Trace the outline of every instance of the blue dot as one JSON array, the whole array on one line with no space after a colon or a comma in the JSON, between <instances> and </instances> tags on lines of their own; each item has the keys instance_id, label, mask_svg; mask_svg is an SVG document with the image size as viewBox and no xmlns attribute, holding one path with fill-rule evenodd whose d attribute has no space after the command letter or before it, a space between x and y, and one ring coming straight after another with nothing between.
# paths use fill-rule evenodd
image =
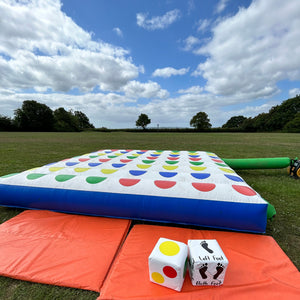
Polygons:
<instances>
[{"instance_id":1,"label":"blue dot","mask_svg":"<svg viewBox=\"0 0 300 300\"><path fill-rule=\"evenodd\" d=\"M69 166L73 166L78 164L78 162L66 162L66 165Z\"/></svg>"},{"instance_id":2,"label":"blue dot","mask_svg":"<svg viewBox=\"0 0 300 300\"><path fill-rule=\"evenodd\" d=\"M129 172L131 175L138 176L145 174L147 171L137 170L130 170Z\"/></svg>"},{"instance_id":3,"label":"blue dot","mask_svg":"<svg viewBox=\"0 0 300 300\"><path fill-rule=\"evenodd\" d=\"M95 167L101 165L101 163L89 163L88 165L92 167Z\"/></svg>"},{"instance_id":4,"label":"blue dot","mask_svg":"<svg viewBox=\"0 0 300 300\"><path fill-rule=\"evenodd\" d=\"M172 177L176 176L178 173L176 172L159 172L159 173L161 176L169 178Z\"/></svg>"},{"instance_id":5,"label":"blue dot","mask_svg":"<svg viewBox=\"0 0 300 300\"><path fill-rule=\"evenodd\" d=\"M115 164L117 163L111 165L116 168L120 168L126 165L127 164Z\"/></svg>"},{"instance_id":6,"label":"blue dot","mask_svg":"<svg viewBox=\"0 0 300 300\"><path fill-rule=\"evenodd\" d=\"M233 181L238 182L243 182L245 181L241 178L237 176L232 175L224 174L224 176Z\"/></svg>"},{"instance_id":7,"label":"blue dot","mask_svg":"<svg viewBox=\"0 0 300 300\"><path fill-rule=\"evenodd\" d=\"M210 177L211 174L209 173L191 173L192 176L197 179L205 179L209 177Z\"/></svg>"}]
</instances>

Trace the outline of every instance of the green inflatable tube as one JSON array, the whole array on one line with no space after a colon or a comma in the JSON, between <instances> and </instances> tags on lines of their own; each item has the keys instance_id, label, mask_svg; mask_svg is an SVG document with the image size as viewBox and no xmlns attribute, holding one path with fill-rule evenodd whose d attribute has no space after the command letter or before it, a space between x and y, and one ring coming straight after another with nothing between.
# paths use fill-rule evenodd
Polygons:
<instances>
[{"instance_id":1,"label":"green inflatable tube","mask_svg":"<svg viewBox=\"0 0 300 300\"><path fill-rule=\"evenodd\" d=\"M223 159L224 162L230 167L235 170L242 169L274 169L285 168L289 166L290 165L291 159L287 157L279 157L275 158L258 158L236 159Z\"/></svg>"}]
</instances>

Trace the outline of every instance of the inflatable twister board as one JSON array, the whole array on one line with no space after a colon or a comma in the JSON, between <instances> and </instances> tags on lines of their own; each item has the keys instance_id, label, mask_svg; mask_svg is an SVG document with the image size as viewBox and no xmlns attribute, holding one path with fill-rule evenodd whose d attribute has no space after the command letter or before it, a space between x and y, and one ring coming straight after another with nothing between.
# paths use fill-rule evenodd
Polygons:
<instances>
[{"instance_id":1,"label":"inflatable twister board","mask_svg":"<svg viewBox=\"0 0 300 300\"><path fill-rule=\"evenodd\" d=\"M44 209L62 212L101 216L196 225L234 230L254 232L264 232L266 227L268 203L214 153L199 151L114 150L100 150L95 152L57 162L16 174L5 175L0 178L0 205L4 206L37 209Z\"/></svg>"}]
</instances>

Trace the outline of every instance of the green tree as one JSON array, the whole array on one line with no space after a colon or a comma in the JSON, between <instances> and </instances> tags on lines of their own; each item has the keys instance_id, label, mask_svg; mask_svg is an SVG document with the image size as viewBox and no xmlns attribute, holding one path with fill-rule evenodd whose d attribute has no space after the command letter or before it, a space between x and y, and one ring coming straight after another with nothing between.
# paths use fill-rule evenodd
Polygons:
<instances>
[{"instance_id":1,"label":"green tree","mask_svg":"<svg viewBox=\"0 0 300 300\"><path fill-rule=\"evenodd\" d=\"M90 123L90 122L88 118L83 112L79 111L75 111L74 114L74 115L77 119L80 131L81 130L82 130L90 128L94 128L94 125Z\"/></svg>"},{"instance_id":2,"label":"green tree","mask_svg":"<svg viewBox=\"0 0 300 300\"><path fill-rule=\"evenodd\" d=\"M10 131L14 129L13 120L10 118L9 117L0 115L0 131Z\"/></svg>"},{"instance_id":3,"label":"green tree","mask_svg":"<svg viewBox=\"0 0 300 300\"><path fill-rule=\"evenodd\" d=\"M237 116L235 116L230 118L222 127L223 128L229 128L227 129L234 128L241 128L243 123L247 118L241 115Z\"/></svg>"},{"instance_id":4,"label":"green tree","mask_svg":"<svg viewBox=\"0 0 300 300\"><path fill-rule=\"evenodd\" d=\"M210 119L209 121L208 115L204 112L198 112L195 116L194 115L190 121L190 126L195 127L195 129L199 130L203 130L211 128Z\"/></svg>"},{"instance_id":5,"label":"green tree","mask_svg":"<svg viewBox=\"0 0 300 300\"><path fill-rule=\"evenodd\" d=\"M80 131L79 121L78 120L72 112L73 111L66 111L62 106L54 111L55 125L54 127L56 131L65 131L69 132Z\"/></svg>"},{"instance_id":6,"label":"green tree","mask_svg":"<svg viewBox=\"0 0 300 300\"><path fill-rule=\"evenodd\" d=\"M151 123L151 119L149 119L148 115L142 113L138 118L138 120L136 122L136 126L138 127L142 127L143 129L144 130L145 130L147 125Z\"/></svg>"},{"instance_id":7,"label":"green tree","mask_svg":"<svg viewBox=\"0 0 300 300\"><path fill-rule=\"evenodd\" d=\"M300 132L300 112L298 113L297 113L293 120L289 121L284 127L285 130L292 132Z\"/></svg>"},{"instance_id":8,"label":"green tree","mask_svg":"<svg viewBox=\"0 0 300 300\"><path fill-rule=\"evenodd\" d=\"M47 105L39 103L33 100L25 100L22 105L22 108L15 110L15 116L14 121L16 125L19 130L30 131L49 131L53 130L54 120L53 113L51 109Z\"/></svg>"}]
</instances>

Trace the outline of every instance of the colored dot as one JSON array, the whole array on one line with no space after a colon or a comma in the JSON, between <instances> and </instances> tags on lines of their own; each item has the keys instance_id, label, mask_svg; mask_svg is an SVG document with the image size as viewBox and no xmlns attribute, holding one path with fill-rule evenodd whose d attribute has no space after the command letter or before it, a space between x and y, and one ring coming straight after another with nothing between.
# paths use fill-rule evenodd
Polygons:
<instances>
[{"instance_id":1,"label":"colored dot","mask_svg":"<svg viewBox=\"0 0 300 300\"><path fill-rule=\"evenodd\" d=\"M170 160L174 160L172 161L177 160L180 158L178 157L169 157L166 159Z\"/></svg>"},{"instance_id":2,"label":"colored dot","mask_svg":"<svg viewBox=\"0 0 300 300\"><path fill-rule=\"evenodd\" d=\"M55 178L55 180L59 182L63 182L71 179L75 177L75 175L57 175Z\"/></svg>"},{"instance_id":3,"label":"colored dot","mask_svg":"<svg viewBox=\"0 0 300 300\"><path fill-rule=\"evenodd\" d=\"M177 169L179 167L177 166L170 166L164 165L163 168L170 171L173 170Z\"/></svg>"},{"instance_id":4,"label":"colored dot","mask_svg":"<svg viewBox=\"0 0 300 300\"><path fill-rule=\"evenodd\" d=\"M130 170L129 173L134 176L140 176L146 173L148 171L136 170Z\"/></svg>"},{"instance_id":5,"label":"colored dot","mask_svg":"<svg viewBox=\"0 0 300 300\"><path fill-rule=\"evenodd\" d=\"M202 159L200 158L196 158L190 157L189 160L192 161L198 161Z\"/></svg>"},{"instance_id":6,"label":"colored dot","mask_svg":"<svg viewBox=\"0 0 300 300\"><path fill-rule=\"evenodd\" d=\"M202 163L204 162L200 162L190 161L190 164L197 166L204 164Z\"/></svg>"},{"instance_id":7,"label":"colored dot","mask_svg":"<svg viewBox=\"0 0 300 300\"><path fill-rule=\"evenodd\" d=\"M143 160L142 162L146 164L150 164L156 161L154 160Z\"/></svg>"},{"instance_id":8,"label":"colored dot","mask_svg":"<svg viewBox=\"0 0 300 300\"><path fill-rule=\"evenodd\" d=\"M162 243L161 243L159 247L160 252L165 255L169 256L173 256L178 254L180 252L180 248L178 244L176 242L172 241L166 241Z\"/></svg>"},{"instance_id":9,"label":"colored dot","mask_svg":"<svg viewBox=\"0 0 300 300\"><path fill-rule=\"evenodd\" d=\"M169 266L165 266L163 269L163 273L168 277L171 278L175 278L177 276L177 272L173 267Z\"/></svg>"},{"instance_id":10,"label":"colored dot","mask_svg":"<svg viewBox=\"0 0 300 300\"><path fill-rule=\"evenodd\" d=\"M118 156L114 155L108 155L107 157L110 158L114 158Z\"/></svg>"},{"instance_id":11,"label":"colored dot","mask_svg":"<svg viewBox=\"0 0 300 300\"><path fill-rule=\"evenodd\" d=\"M101 163L89 163L88 165L91 167L95 167L101 165Z\"/></svg>"},{"instance_id":12,"label":"colored dot","mask_svg":"<svg viewBox=\"0 0 300 300\"><path fill-rule=\"evenodd\" d=\"M224 176L233 181L239 182L243 182L245 181L241 178L237 176L226 174L224 174Z\"/></svg>"},{"instance_id":13,"label":"colored dot","mask_svg":"<svg viewBox=\"0 0 300 300\"><path fill-rule=\"evenodd\" d=\"M127 159L121 159L120 161L123 163L128 163L132 161L133 160Z\"/></svg>"},{"instance_id":14,"label":"colored dot","mask_svg":"<svg viewBox=\"0 0 300 300\"><path fill-rule=\"evenodd\" d=\"M133 179L121 178L119 181L121 185L129 187L130 186L132 186L136 184L141 180L139 179Z\"/></svg>"},{"instance_id":15,"label":"colored dot","mask_svg":"<svg viewBox=\"0 0 300 300\"><path fill-rule=\"evenodd\" d=\"M194 166L190 166L191 169L195 171L202 171L206 169L206 167Z\"/></svg>"},{"instance_id":16,"label":"colored dot","mask_svg":"<svg viewBox=\"0 0 300 300\"><path fill-rule=\"evenodd\" d=\"M163 189L168 189L174 186L177 183L174 181L168 181L160 180L156 180L155 182L154 180L155 185L160 188Z\"/></svg>"},{"instance_id":17,"label":"colored dot","mask_svg":"<svg viewBox=\"0 0 300 300\"><path fill-rule=\"evenodd\" d=\"M92 184L96 184L101 182L105 180L107 178L105 177L99 177L95 176L91 176L86 178L87 183Z\"/></svg>"},{"instance_id":18,"label":"colored dot","mask_svg":"<svg viewBox=\"0 0 300 300\"><path fill-rule=\"evenodd\" d=\"M218 159L212 159L214 162L219 163L224 163L222 160Z\"/></svg>"},{"instance_id":19,"label":"colored dot","mask_svg":"<svg viewBox=\"0 0 300 300\"><path fill-rule=\"evenodd\" d=\"M209 183L192 183L192 186L196 189L202 192L209 192L213 190L216 186L215 184Z\"/></svg>"},{"instance_id":20,"label":"colored dot","mask_svg":"<svg viewBox=\"0 0 300 300\"><path fill-rule=\"evenodd\" d=\"M164 283L164 278L161 274L157 272L153 272L151 275L152 278L154 282L161 284Z\"/></svg>"},{"instance_id":21,"label":"colored dot","mask_svg":"<svg viewBox=\"0 0 300 300\"><path fill-rule=\"evenodd\" d=\"M151 165L149 165L137 164L137 167L141 169L146 169L151 167Z\"/></svg>"},{"instance_id":22,"label":"colored dot","mask_svg":"<svg viewBox=\"0 0 300 300\"><path fill-rule=\"evenodd\" d=\"M20 173L10 173L12 174L8 174L0 177L1 178L6 178L14 176Z\"/></svg>"},{"instance_id":23,"label":"colored dot","mask_svg":"<svg viewBox=\"0 0 300 300\"><path fill-rule=\"evenodd\" d=\"M103 163L106 162L110 161L110 159L99 159L99 161Z\"/></svg>"},{"instance_id":24,"label":"colored dot","mask_svg":"<svg viewBox=\"0 0 300 300\"><path fill-rule=\"evenodd\" d=\"M179 173L175 172L159 172L160 175L167 178L173 177L177 175Z\"/></svg>"},{"instance_id":25,"label":"colored dot","mask_svg":"<svg viewBox=\"0 0 300 300\"><path fill-rule=\"evenodd\" d=\"M113 169L103 169L100 171L104 174L111 174L119 170Z\"/></svg>"},{"instance_id":26,"label":"colored dot","mask_svg":"<svg viewBox=\"0 0 300 300\"><path fill-rule=\"evenodd\" d=\"M166 163L171 165L176 164L179 162L177 161L165 161Z\"/></svg>"},{"instance_id":27,"label":"colored dot","mask_svg":"<svg viewBox=\"0 0 300 300\"><path fill-rule=\"evenodd\" d=\"M43 174L33 173L34 174L29 174L27 175L27 179L32 180L33 180L37 179L46 175L47 174Z\"/></svg>"},{"instance_id":28,"label":"colored dot","mask_svg":"<svg viewBox=\"0 0 300 300\"><path fill-rule=\"evenodd\" d=\"M127 156L127 158L131 160L137 158L137 156L132 156L134 155L130 156Z\"/></svg>"},{"instance_id":29,"label":"colored dot","mask_svg":"<svg viewBox=\"0 0 300 300\"><path fill-rule=\"evenodd\" d=\"M66 164L65 162L66 166L73 166L78 164L78 162L66 162Z\"/></svg>"},{"instance_id":30,"label":"colored dot","mask_svg":"<svg viewBox=\"0 0 300 300\"><path fill-rule=\"evenodd\" d=\"M218 168L222 171L228 173L235 173L233 170L224 168Z\"/></svg>"},{"instance_id":31,"label":"colored dot","mask_svg":"<svg viewBox=\"0 0 300 300\"><path fill-rule=\"evenodd\" d=\"M51 167L50 166L49 171L54 172L58 171L63 169L65 167Z\"/></svg>"},{"instance_id":32,"label":"colored dot","mask_svg":"<svg viewBox=\"0 0 300 300\"><path fill-rule=\"evenodd\" d=\"M91 168L75 168L74 171L77 172L84 172L89 170Z\"/></svg>"},{"instance_id":33,"label":"colored dot","mask_svg":"<svg viewBox=\"0 0 300 300\"><path fill-rule=\"evenodd\" d=\"M127 164L118 164L116 163L111 165L116 168L120 168L126 165Z\"/></svg>"},{"instance_id":34,"label":"colored dot","mask_svg":"<svg viewBox=\"0 0 300 300\"><path fill-rule=\"evenodd\" d=\"M205 179L209 177L210 177L210 173L191 173L192 176L197 179Z\"/></svg>"},{"instance_id":35,"label":"colored dot","mask_svg":"<svg viewBox=\"0 0 300 300\"><path fill-rule=\"evenodd\" d=\"M238 192L244 195L248 196L252 196L256 195L256 192L252 189L251 188L246 186L232 185L233 188Z\"/></svg>"},{"instance_id":36,"label":"colored dot","mask_svg":"<svg viewBox=\"0 0 300 300\"><path fill-rule=\"evenodd\" d=\"M79 160L80 162L84 162L90 160L89 158L80 158Z\"/></svg>"}]
</instances>

